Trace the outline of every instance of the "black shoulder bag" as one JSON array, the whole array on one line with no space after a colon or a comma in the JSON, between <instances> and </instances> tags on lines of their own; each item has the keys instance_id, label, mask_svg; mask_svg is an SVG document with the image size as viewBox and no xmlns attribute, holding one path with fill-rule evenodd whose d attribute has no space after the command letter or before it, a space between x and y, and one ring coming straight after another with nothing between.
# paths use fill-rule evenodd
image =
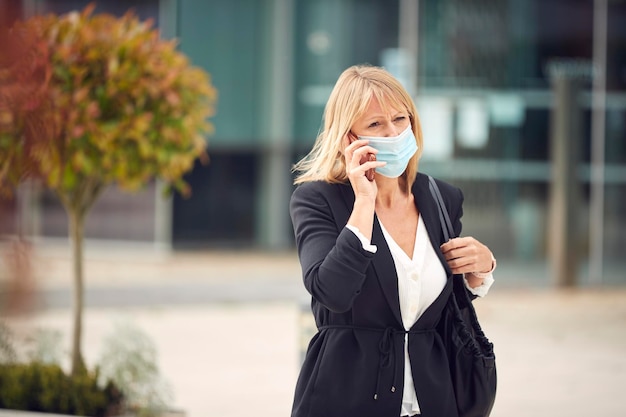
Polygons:
<instances>
[{"instance_id":1,"label":"black shoulder bag","mask_svg":"<svg viewBox=\"0 0 626 417\"><path fill-rule=\"evenodd\" d=\"M438 329L447 351L452 382L455 393L459 417L488 417L495 401L497 380L495 358L492 344L485 335L481 328L475 311L461 276L453 276L453 289L439 324ZM448 212L437 185L433 178L429 176L429 188L439 208L439 215L445 241L455 236Z\"/></svg>"}]
</instances>

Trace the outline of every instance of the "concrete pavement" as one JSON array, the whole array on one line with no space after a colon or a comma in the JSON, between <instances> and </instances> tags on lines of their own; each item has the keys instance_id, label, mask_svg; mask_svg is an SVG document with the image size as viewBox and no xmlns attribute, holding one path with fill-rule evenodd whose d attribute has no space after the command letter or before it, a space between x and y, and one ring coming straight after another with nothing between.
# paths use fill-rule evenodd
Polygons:
<instances>
[{"instance_id":1,"label":"concrete pavement","mask_svg":"<svg viewBox=\"0 0 626 417\"><path fill-rule=\"evenodd\" d=\"M173 405L186 411L188 417L233 417L248 414L271 417L288 415L299 364L301 325L300 304L307 294L301 289L300 270L294 253L209 252L163 253L144 248L108 248L92 250L88 247L86 257L86 280L88 299L85 315L84 352L88 363L95 363L100 355L102 344L118 319L134 322L154 340L158 350L161 373L169 382L174 394ZM545 287L501 285L497 281L489 295L475 304L484 329L495 345L499 379L499 391L492 417L581 417L596 416L621 417L626 415L626 403L621 396L626 382L626 286L559 291ZM65 335L64 342L68 346L71 319L69 305L69 261L66 247L38 247L32 257L37 294L29 311L8 318L9 323L21 336L38 327L57 329Z\"/></svg>"}]
</instances>

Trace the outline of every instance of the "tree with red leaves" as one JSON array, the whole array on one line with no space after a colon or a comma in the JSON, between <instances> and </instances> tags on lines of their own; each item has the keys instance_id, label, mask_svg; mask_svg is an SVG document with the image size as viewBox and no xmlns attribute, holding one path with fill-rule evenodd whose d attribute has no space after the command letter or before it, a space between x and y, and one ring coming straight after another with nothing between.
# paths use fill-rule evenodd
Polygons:
<instances>
[{"instance_id":1,"label":"tree with red leaves","mask_svg":"<svg viewBox=\"0 0 626 417\"><path fill-rule=\"evenodd\" d=\"M74 304L74 325L72 351L72 374L85 369L81 352L83 296L83 231L86 215L105 187L113 183L129 191L138 189L154 178L158 178L185 195L191 191L182 178L197 158L205 158L206 137L213 129L207 118L213 115L217 94L206 72L191 65L186 57L176 49L176 42L162 40L150 22L139 21L131 12L119 18L106 14L93 14L94 5L89 5L84 11L60 15L36 16L16 24L2 36L0 63L0 184L6 192L27 178L36 178L57 195L65 208L69 219L69 234L73 244Z\"/></svg>"}]
</instances>

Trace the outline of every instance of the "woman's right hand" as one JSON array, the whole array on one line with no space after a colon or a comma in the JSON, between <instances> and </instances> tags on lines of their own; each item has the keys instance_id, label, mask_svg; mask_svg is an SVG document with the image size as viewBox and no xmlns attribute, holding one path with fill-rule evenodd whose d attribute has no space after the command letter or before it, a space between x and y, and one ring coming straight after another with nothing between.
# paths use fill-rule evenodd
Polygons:
<instances>
[{"instance_id":1,"label":"woman's right hand","mask_svg":"<svg viewBox=\"0 0 626 417\"><path fill-rule=\"evenodd\" d=\"M346 135L346 141L347 145L344 150L345 163L348 177L352 186L356 198L361 197L369 198L375 200L377 193L377 188L376 181L368 179L368 171L371 176L375 168L384 166L387 163L380 161L376 161L371 155L375 156L378 151L369 145L368 140L358 140L350 131Z\"/></svg>"}]
</instances>

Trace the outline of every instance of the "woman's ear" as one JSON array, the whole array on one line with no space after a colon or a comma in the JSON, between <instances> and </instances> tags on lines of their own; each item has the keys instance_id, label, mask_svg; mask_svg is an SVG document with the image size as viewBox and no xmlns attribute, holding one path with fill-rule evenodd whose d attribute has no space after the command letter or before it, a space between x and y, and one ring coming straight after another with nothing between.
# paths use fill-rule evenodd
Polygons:
<instances>
[{"instance_id":1,"label":"woman's ear","mask_svg":"<svg viewBox=\"0 0 626 417\"><path fill-rule=\"evenodd\" d=\"M350 131L348 131L344 136L340 150L340 152L343 156L346 147L348 147L355 140L357 140L357 137Z\"/></svg>"}]
</instances>

